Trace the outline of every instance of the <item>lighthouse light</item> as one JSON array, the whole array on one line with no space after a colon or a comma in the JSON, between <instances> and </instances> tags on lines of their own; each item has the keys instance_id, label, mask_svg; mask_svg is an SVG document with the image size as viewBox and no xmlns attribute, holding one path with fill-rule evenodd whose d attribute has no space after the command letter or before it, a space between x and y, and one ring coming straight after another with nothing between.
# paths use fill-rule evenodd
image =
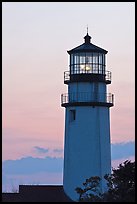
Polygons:
<instances>
[{"instance_id":1,"label":"lighthouse light","mask_svg":"<svg viewBox=\"0 0 137 204\"><path fill-rule=\"evenodd\" d=\"M90 71L91 69L91 67L87 65L86 65L85 69L86 71Z\"/></svg>"},{"instance_id":2,"label":"lighthouse light","mask_svg":"<svg viewBox=\"0 0 137 204\"><path fill-rule=\"evenodd\" d=\"M81 66L80 64L80 69L83 71L91 71L91 66L87 64L85 65L86 64L82 64Z\"/></svg>"},{"instance_id":3,"label":"lighthouse light","mask_svg":"<svg viewBox=\"0 0 137 204\"><path fill-rule=\"evenodd\" d=\"M81 70L85 70L85 65L81 64L83 65L80 65Z\"/></svg>"}]
</instances>

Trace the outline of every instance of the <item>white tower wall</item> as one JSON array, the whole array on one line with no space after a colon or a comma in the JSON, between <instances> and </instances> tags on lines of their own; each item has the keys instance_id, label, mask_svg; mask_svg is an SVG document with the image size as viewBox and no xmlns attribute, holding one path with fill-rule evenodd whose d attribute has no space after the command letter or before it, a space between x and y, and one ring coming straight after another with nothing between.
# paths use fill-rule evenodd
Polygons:
<instances>
[{"instance_id":1,"label":"white tower wall","mask_svg":"<svg viewBox=\"0 0 137 204\"><path fill-rule=\"evenodd\" d=\"M74 82L76 83L71 83L68 87L68 93L69 93L75 92L74 93L78 92L76 93L81 92L87 92L89 93L96 92L96 91L100 93L106 93L106 84L99 82L83 82L85 83L81 82L76 82L78 83Z\"/></svg>"},{"instance_id":2,"label":"white tower wall","mask_svg":"<svg viewBox=\"0 0 137 204\"><path fill-rule=\"evenodd\" d=\"M110 135L109 112L109 107L94 107L90 106L82 107L67 107L66 110L65 133L65 140L64 163L64 177L63 182L64 189L66 193L72 200L78 200L78 195L75 190L76 187L82 187L82 183L88 178L92 176L98 176L101 178L103 178L105 174L111 172L110 143ZM75 109L76 113L75 120L71 121L71 111ZM102 192L105 188L103 182L102 185Z\"/></svg>"}]
</instances>

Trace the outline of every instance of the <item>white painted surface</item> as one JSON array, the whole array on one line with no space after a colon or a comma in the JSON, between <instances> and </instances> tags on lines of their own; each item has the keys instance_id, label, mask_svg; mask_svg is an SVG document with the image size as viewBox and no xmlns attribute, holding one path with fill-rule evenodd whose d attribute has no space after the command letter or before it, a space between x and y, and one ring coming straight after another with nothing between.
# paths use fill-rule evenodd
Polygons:
<instances>
[{"instance_id":1,"label":"white painted surface","mask_svg":"<svg viewBox=\"0 0 137 204\"><path fill-rule=\"evenodd\" d=\"M105 93L106 91L106 85L105 83L97 82L90 82L92 83L88 82L80 82L76 83L73 83L69 84L68 89L68 93L77 92L87 92L91 93L89 92L94 92Z\"/></svg>"},{"instance_id":2,"label":"white painted surface","mask_svg":"<svg viewBox=\"0 0 137 204\"><path fill-rule=\"evenodd\" d=\"M66 193L72 200L78 200L78 195L75 190L76 187L82 187L82 183L88 178L92 176L100 176L102 179L104 175L111 172L111 162L110 143L110 139L109 108L107 107L78 106L78 107L66 107L65 128L65 132L64 165L64 174L63 183L64 189ZM72 109L76 110L76 118L73 122L69 120L70 115L70 110L74 110ZM80 84L72 85L71 90L78 86L80 90L83 88ZM90 90L92 84L87 84L86 90ZM106 189L105 183L102 182L102 191ZM105 90L105 86L101 86L99 90Z\"/></svg>"},{"instance_id":3,"label":"white painted surface","mask_svg":"<svg viewBox=\"0 0 137 204\"><path fill-rule=\"evenodd\" d=\"M88 102L94 101L105 102L106 98L106 84L99 82L101 83L97 82L99 83L91 82L93 83L86 82L82 83L84 82L80 82L78 83L72 83L68 86L69 100L75 102L73 101L81 102L85 102L90 101Z\"/></svg>"}]
</instances>

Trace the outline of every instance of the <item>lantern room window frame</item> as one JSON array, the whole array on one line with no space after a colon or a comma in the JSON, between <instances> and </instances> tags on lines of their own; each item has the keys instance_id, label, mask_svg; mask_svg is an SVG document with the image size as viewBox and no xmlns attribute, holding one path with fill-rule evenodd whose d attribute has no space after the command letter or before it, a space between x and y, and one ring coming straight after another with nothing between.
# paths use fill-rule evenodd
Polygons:
<instances>
[{"instance_id":1,"label":"lantern room window frame","mask_svg":"<svg viewBox=\"0 0 137 204\"><path fill-rule=\"evenodd\" d=\"M77 74L88 73L101 74L105 74L105 70L106 64L105 54L101 53L93 52L80 52L78 53L74 53L70 54L70 74Z\"/></svg>"}]
</instances>

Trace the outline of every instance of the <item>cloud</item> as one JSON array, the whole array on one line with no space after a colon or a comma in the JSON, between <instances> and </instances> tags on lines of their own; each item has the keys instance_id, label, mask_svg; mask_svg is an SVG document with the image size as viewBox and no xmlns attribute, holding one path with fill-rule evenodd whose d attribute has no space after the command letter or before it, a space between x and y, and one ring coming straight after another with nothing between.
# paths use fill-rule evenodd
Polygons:
<instances>
[{"instance_id":1,"label":"cloud","mask_svg":"<svg viewBox=\"0 0 137 204\"><path fill-rule=\"evenodd\" d=\"M53 152L58 153L62 153L63 151L63 149L53 149Z\"/></svg>"},{"instance_id":2,"label":"cloud","mask_svg":"<svg viewBox=\"0 0 137 204\"><path fill-rule=\"evenodd\" d=\"M43 148L36 146L34 146L34 148L37 152L41 154L46 153L50 150L47 148Z\"/></svg>"},{"instance_id":3,"label":"cloud","mask_svg":"<svg viewBox=\"0 0 137 204\"><path fill-rule=\"evenodd\" d=\"M6 174L17 174L15 175L22 174L32 174L42 172L48 172L52 173L57 172L55 173L62 172L63 170L63 158L50 157L40 158L26 157L16 160L7 160L3 162L3 173Z\"/></svg>"},{"instance_id":4,"label":"cloud","mask_svg":"<svg viewBox=\"0 0 137 204\"><path fill-rule=\"evenodd\" d=\"M61 157L51 157L47 156L44 158L38 158L30 157L26 157L16 160L7 160L2 163L3 176L4 175L28 175L45 172L50 173L62 173L63 171L63 158ZM112 144L111 147L111 156L112 162L117 160L118 161L128 159L135 156L135 142L128 142L126 143L120 143ZM41 148L35 146L35 149L41 152L47 152L48 150L49 149ZM62 149L54 149L54 152L62 152Z\"/></svg>"},{"instance_id":5,"label":"cloud","mask_svg":"<svg viewBox=\"0 0 137 204\"><path fill-rule=\"evenodd\" d=\"M127 159L132 156L135 156L135 142L131 141L130 142L124 143L119 143L111 144L111 159L114 160L123 159Z\"/></svg>"}]
</instances>

